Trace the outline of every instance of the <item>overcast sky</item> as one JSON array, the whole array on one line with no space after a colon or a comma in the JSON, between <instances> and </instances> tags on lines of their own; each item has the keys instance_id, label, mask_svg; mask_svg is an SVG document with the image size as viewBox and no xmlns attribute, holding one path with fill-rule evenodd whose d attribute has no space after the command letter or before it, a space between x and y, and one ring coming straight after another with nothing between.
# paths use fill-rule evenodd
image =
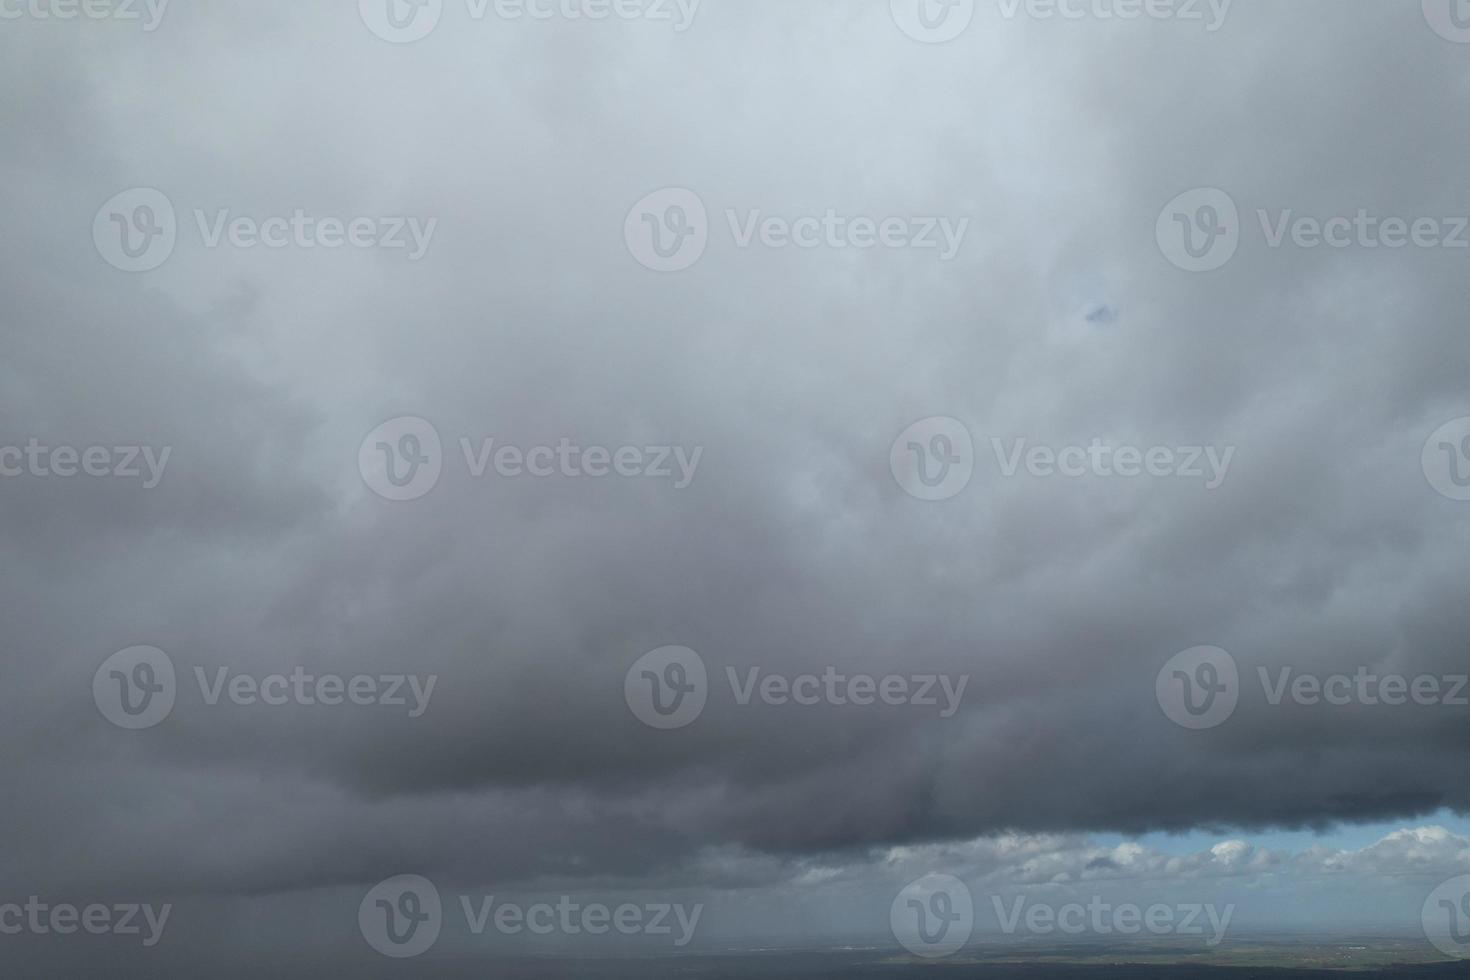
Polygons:
<instances>
[{"instance_id":1,"label":"overcast sky","mask_svg":"<svg viewBox=\"0 0 1470 980\"><path fill-rule=\"evenodd\" d=\"M0 961L61 971L104 961L142 976L195 975L216 949L272 959L279 975L418 975L438 958L555 949L569 938L469 936L455 895L558 896L704 904L700 943L888 936L890 903L909 881L940 872L965 881L984 921L992 893L1238 903L1238 923L1416 933L1427 895L1470 868L1470 710L1452 689L1469 667L1470 343L1466 329L1470 38L1431 0L1162 3L1178 17L1107 18L1112 2L1075 2L1075 20L1008 3L864 0L625 1L596 21L574 0L516 19L464 0L166 5L61 21L56 0L0 0L0 495L0 776L0 901L172 903L167 932L151 951L125 936L0 935ZM359 903L380 881L409 873L434 881L448 910L440 945L415 965L379 956L359 931ZM1435 679L1439 695L1392 704L1367 680L1337 705L1278 684L1342 674ZM281 705L250 694L273 674Z\"/></svg>"}]
</instances>

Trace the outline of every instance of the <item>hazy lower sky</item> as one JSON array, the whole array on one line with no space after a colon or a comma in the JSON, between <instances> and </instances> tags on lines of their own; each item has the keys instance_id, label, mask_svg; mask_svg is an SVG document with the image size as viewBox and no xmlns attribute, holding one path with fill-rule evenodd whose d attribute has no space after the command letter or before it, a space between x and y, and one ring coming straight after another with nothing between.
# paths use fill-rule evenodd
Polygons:
<instances>
[{"instance_id":1,"label":"hazy lower sky","mask_svg":"<svg viewBox=\"0 0 1470 980\"><path fill-rule=\"evenodd\" d=\"M0 0L0 776L0 959L14 974L192 976L223 956L281 975L400 976L505 952L667 952L663 934L473 933L459 898L701 907L688 947L894 939L909 884L947 874L972 894L976 938L999 930L994 901L1235 905L1231 928L1423 934L1439 908L1470 917L1470 688L1470 536L1469 135L1470 17L1450 0L1063 0L369 0L322 3ZM171 906L155 946L108 925L68 934L6 915L33 896L50 903ZM421 911L392 880L428 880L443 898L442 933L418 958L382 956L372 933Z\"/></svg>"}]
</instances>

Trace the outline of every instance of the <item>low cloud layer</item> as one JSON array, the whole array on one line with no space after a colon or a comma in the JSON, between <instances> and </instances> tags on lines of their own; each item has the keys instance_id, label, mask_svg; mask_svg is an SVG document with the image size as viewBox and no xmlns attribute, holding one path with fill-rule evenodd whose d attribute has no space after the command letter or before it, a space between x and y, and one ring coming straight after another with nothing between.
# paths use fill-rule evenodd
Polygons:
<instances>
[{"instance_id":1,"label":"low cloud layer","mask_svg":"<svg viewBox=\"0 0 1470 980\"><path fill-rule=\"evenodd\" d=\"M684 20L475 17L451 2L434 31L409 44L353 5L168 6L156 23L23 16L0 23L0 323L0 464L0 607L7 625L0 698L8 804L0 808L0 871L14 895L174 897L254 921L262 896L318 911L405 871L471 886L624 887L782 895L891 871L962 867L1013 886L1249 874L1298 879L1464 873L1467 842L1443 830L1405 831L1363 851L1280 854L1243 844L1257 832L1470 812L1468 706L1265 698L1258 673L1458 678L1466 668L1470 445L1449 422L1467 417L1464 253L1451 245L1313 247L1283 219L1434 218L1447 238L1470 208L1461 168L1470 49L1416 3L1234 2L1215 28L1187 19L1049 18L980 3L964 32L942 44L887 3L706 3ZM1239 702L1224 723L1191 731L1160 708L1159 673L1177 653L1205 645L1228 651L1240 675ZM163 651L177 674L172 708L157 725L127 731L100 712L93 681L109 656L139 646ZM706 703L691 724L660 731L629 709L629 668L668 645L693 650L707 670ZM1219 188L1238 212L1231 258L1206 272L1162 238L1171 202L1195 188ZM1193 858L1093 845L1092 835L1220 829L1224 844ZM135 189L158 191L176 216L169 254L118 251L162 218ZM905 696L855 703L851 678L903 678ZM731 903L729 934L758 934L779 918ZM971 447L934 481L894 468L940 462L962 431ZM427 430L440 440L429 491L411 488ZM690 192L678 209L634 207L667 187ZM270 705L274 674L313 685ZM798 679L837 674L842 698L818 691ZM334 941L358 950L350 903ZM370 471L385 451L398 484ZM109 473L81 471L95 446ZM1108 447L1106 472L1080 449Z\"/></svg>"}]
</instances>

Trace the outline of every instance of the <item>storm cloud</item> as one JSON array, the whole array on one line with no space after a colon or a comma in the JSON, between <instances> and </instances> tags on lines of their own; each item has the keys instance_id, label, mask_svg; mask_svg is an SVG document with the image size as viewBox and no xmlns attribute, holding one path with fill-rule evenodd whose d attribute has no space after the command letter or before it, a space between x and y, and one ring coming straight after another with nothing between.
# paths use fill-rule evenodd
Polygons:
<instances>
[{"instance_id":1,"label":"storm cloud","mask_svg":"<svg viewBox=\"0 0 1470 980\"><path fill-rule=\"evenodd\" d=\"M157 23L22 16L0 22L0 445L170 449L159 481L24 469L0 479L0 728L7 801L0 807L0 871L14 894L193 901L202 933L290 935L293 909L356 952L355 901L379 880L408 871L464 886L782 892L808 876L868 875L910 849L987 848L1010 835L1053 842L1058 871L1105 875L1146 861L1090 845L1088 835L1329 827L1470 811L1468 707L1270 701L1258 672L1452 678L1467 672L1470 504L1438 491L1421 458L1433 432L1469 414L1465 250L1271 243L1280 216L1418 219L1470 215L1463 113L1470 49L1437 34L1417 3L1235 2L1215 31L1191 19L1040 18L982 2L965 32L939 45L909 36L886 2L703 2L691 18L510 19L446 1L438 28L412 44L383 39L353 5L268 2L240 9L174 2ZM437 678L421 716L390 704L207 701L195 674ZM1039 447L1234 448L1221 480L1005 470L1018 439ZM758 675L968 678L956 709L734 696L754 668ZM1239 705L1222 725L1190 731L1161 711L1155 681L1172 656L1203 644L1227 650L1239 668ZM177 672L176 702L159 725L129 732L98 712L93 677L111 654L140 645L166 652ZM690 725L659 731L630 711L624 683L638 658L667 645L694 650L708 670L708 703ZM919 419L955 419L972 437L972 478L947 500L919 500L890 469L895 439ZM1220 188L1239 207L1237 251L1221 268L1187 272L1159 242L1160 212L1193 188ZM132 273L92 232L107 201L134 188L156 188L175 210L177 243L158 267ZM441 440L438 480L418 499L386 500L360 468L380 424L423 419ZM629 236L639 202L667 187L691 191L706 211L704 252L687 268L655 272ZM324 219L361 220L364 245L323 245ZM276 896L269 925L228 909ZM1351 858L1353 873L1376 874L1387 846ZM858 218L899 237L866 247ZM637 449L640 475L620 475L610 460Z\"/></svg>"}]
</instances>

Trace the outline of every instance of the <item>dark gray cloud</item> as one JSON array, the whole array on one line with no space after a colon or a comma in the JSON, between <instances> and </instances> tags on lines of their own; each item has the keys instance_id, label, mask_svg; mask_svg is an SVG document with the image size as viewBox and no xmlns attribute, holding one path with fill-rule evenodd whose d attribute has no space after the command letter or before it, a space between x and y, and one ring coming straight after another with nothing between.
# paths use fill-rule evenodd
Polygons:
<instances>
[{"instance_id":1,"label":"dark gray cloud","mask_svg":"<svg viewBox=\"0 0 1470 980\"><path fill-rule=\"evenodd\" d=\"M1220 31L1180 22L1008 19L983 2L969 31L945 46L905 38L882 3L704 3L684 33L658 22L471 21L457 2L423 42L397 46L374 37L350 5L171 6L156 32L119 22L7 20L0 29L0 445L171 447L163 481L25 476L0 479L1 739L0 873L15 894L173 896L233 942L284 931L281 949L361 947L348 910L376 882L406 870L469 886L699 889L728 895L730 920L772 925L742 902L847 875L886 889L894 852L1040 834L1070 873L1109 875L1138 865L1088 843L1085 834L1326 826L1470 811L1465 708L1270 704L1256 672L1463 674L1469 505L1434 492L1419 464L1429 434L1469 411L1463 250L1269 247L1256 211L1439 218L1470 214L1460 96L1470 79L1470 47L1436 37L1416 4L1234 3ZM991 443L1235 447L1220 488L1185 479L1003 478ZM471 477L458 441L701 448L695 480ZM738 247L727 213L969 219L960 251ZM435 675L430 708L207 705L193 671L263 674ZM969 676L953 716L915 706L736 704L725 672L823 673ZM206 247L194 214L436 218L428 250ZM692 269L660 275L641 267L622 240L629 207L659 187L689 187L708 206L710 245ZM356 468L364 435L399 415L429 419L444 441L444 475L428 497L394 504L371 493ZM929 504L904 493L888 470L894 436L930 415L962 419L975 440L975 479L954 499ZM160 188L178 210L178 247L159 269L130 275L104 262L89 233L102 202L131 187ZM1154 239L1161 207L1195 186L1224 188L1241 209L1242 242L1224 269L1193 275L1170 264ZM1172 655L1204 643L1229 650L1243 676L1240 707L1217 729L1187 732L1159 711L1154 678ZM166 650L179 671L178 705L157 728L123 732L98 713L91 679L108 655L141 644ZM711 672L710 703L692 726L656 732L628 710L623 678L640 655L671 643L696 649ZM265 898L273 895L320 928L308 943Z\"/></svg>"}]
</instances>

